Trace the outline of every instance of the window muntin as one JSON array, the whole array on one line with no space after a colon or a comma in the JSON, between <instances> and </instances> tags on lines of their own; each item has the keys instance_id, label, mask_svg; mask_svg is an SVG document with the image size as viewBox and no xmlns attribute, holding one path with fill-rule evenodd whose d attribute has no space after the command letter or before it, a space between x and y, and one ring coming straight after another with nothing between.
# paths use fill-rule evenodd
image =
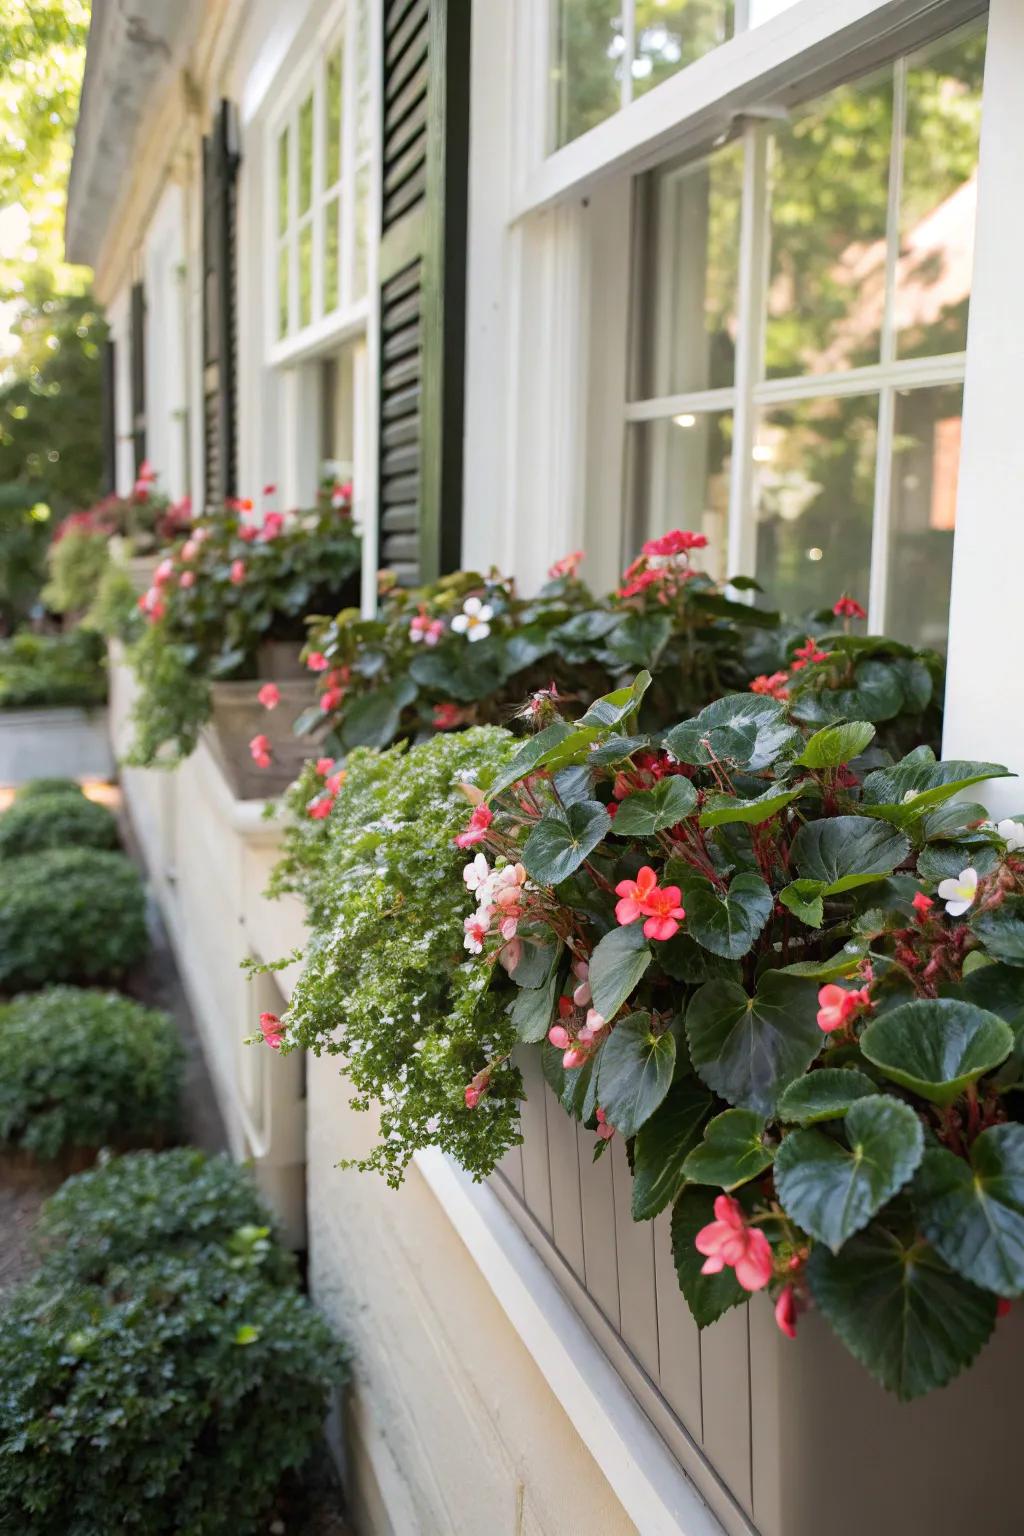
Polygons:
<instances>
[{"instance_id":1,"label":"window muntin","mask_svg":"<svg viewBox=\"0 0 1024 1536\"><path fill-rule=\"evenodd\" d=\"M372 111L367 12L368 0L350 0L326 46L315 48L315 60L296 88L290 109L274 126L272 206L275 210L276 266L272 286L277 292L275 340L292 342L336 316L343 323L346 312L366 296Z\"/></svg>"},{"instance_id":2,"label":"window muntin","mask_svg":"<svg viewBox=\"0 0 1024 1536\"><path fill-rule=\"evenodd\" d=\"M752 570L778 603L792 613L819 607L845 589L869 606L870 627L895 629L907 642L944 645L959 446L959 408L970 283L985 28L977 23L801 109L786 124L754 127L698 165L664 167L646 177L638 201L642 244L634 330L636 391L626 410L631 432L630 459L637 522L644 537L685 522L709 534L711 567ZM682 469L679 482L651 465L688 461L687 452L667 445L711 411L736 424L729 458L700 493L700 476ZM729 518L722 517L722 474L728 474ZM929 591L909 596L910 569ZM732 249L743 252L735 280L729 263Z\"/></svg>"}]
</instances>

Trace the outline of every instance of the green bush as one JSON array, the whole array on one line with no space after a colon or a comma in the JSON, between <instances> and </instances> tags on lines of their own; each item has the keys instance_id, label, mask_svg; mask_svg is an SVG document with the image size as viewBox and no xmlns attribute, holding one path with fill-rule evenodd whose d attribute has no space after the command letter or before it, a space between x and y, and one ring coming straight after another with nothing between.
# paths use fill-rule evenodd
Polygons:
<instances>
[{"instance_id":1,"label":"green bush","mask_svg":"<svg viewBox=\"0 0 1024 1536\"><path fill-rule=\"evenodd\" d=\"M106 701L107 681L104 641L96 632L79 629L64 635L42 635L25 630L0 642L0 709L55 706L94 707Z\"/></svg>"},{"instance_id":2,"label":"green bush","mask_svg":"<svg viewBox=\"0 0 1024 1536\"><path fill-rule=\"evenodd\" d=\"M47 796L58 793L65 794L83 793L81 784L75 779L53 776L55 777L41 777L27 781L19 786L15 793L15 800L19 802L27 801L40 796Z\"/></svg>"},{"instance_id":3,"label":"green bush","mask_svg":"<svg viewBox=\"0 0 1024 1536\"><path fill-rule=\"evenodd\" d=\"M62 790L47 795L37 794L14 804L0 816L0 859L7 859L43 850L72 847L109 849L118 846L118 830L115 818L105 806L89 800L79 793Z\"/></svg>"},{"instance_id":4,"label":"green bush","mask_svg":"<svg viewBox=\"0 0 1024 1536\"><path fill-rule=\"evenodd\" d=\"M88 982L116 979L145 957L148 945L144 894L138 874L127 858L119 852L76 848L35 853L6 863L0 887L0 989L8 992L61 981Z\"/></svg>"},{"instance_id":5,"label":"green bush","mask_svg":"<svg viewBox=\"0 0 1024 1536\"><path fill-rule=\"evenodd\" d=\"M82 622L107 638L114 638L126 643L136 638L141 628L142 619L137 607L138 594L127 570L111 559L97 584L95 595Z\"/></svg>"},{"instance_id":6,"label":"green bush","mask_svg":"<svg viewBox=\"0 0 1024 1536\"><path fill-rule=\"evenodd\" d=\"M344 1357L325 1324L296 1289L270 1282L257 1244L245 1252L211 1247L193 1255L159 1254L112 1270L103 1284L89 1285L45 1266L37 1279L17 1293L0 1319L0 1529L24 1536L106 1536L129 1531L149 1536L245 1536L262 1526L283 1473L306 1461L321 1432L330 1390L344 1378Z\"/></svg>"},{"instance_id":7,"label":"green bush","mask_svg":"<svg viewBox=\"0 0 1024 1536\"><path fill-rule=\"evenodd\" d=\"M111 1267L155 1254L183 1255L210 1245L230 1246L237 1233L268 1232L272 1222L249 1173L225 1155L209 1156L197 1148L181 1148L163 1152L139 1152L108 1159L92 1170L69 1179L46 1204L37 1236L49 1264L75 1273L81 1282L100 1282ZM294 1260L282 1247L264 1241L264 1271L284 1281L294 1275Z\"/></svg>"},{"instance_id":8,"label":"green bush","mask_svg":"<svg viewBox=\"0 0 1024 1536\"><path fill-rule=\"evenodd\" d=\"M184 1056L172 1018L120 995L60 986L17 998L0 1009L0 1052L5 1064L0 1080L0 1142L50 1160L71 1149L158 1142L176 1129Z\"/></svg>"},{"instance_id":9,"label":"green bush","mask_svg":"<svg viewBox=\"0 0 1024 1536\"><path fill-rule=\"evenodd\" d=\"M94 600L99 584L110 561L109 536L103 531L81 527L74 527L66 530L51 544L47 559L50 578L42 592L42 600L53 612L63 614L82 614Z\"/></svg>"}]
</instances>

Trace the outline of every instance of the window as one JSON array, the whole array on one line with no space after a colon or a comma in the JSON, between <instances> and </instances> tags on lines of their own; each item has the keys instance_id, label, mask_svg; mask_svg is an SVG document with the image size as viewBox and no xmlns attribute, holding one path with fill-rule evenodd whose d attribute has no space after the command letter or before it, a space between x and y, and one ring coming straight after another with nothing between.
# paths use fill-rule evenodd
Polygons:
<instances>
[{"instance_id":1,"label":"window","mask_svg":"<svg viewBox=\"0 0 1024 1536\"><path fill-rule=\"evenodd\" d=\"M944 645L955 510L967 314L970 295L985 29L976 24L796 110L785 123L753 127L702 161L663 166L639 182L634 382L627 413L635 521L628 543L681 524L707 533L719 576L750 567L782 609L795 615L820 606L845 590L869 605L870 625L916 644Z\"/></svg>"},{"instance_id":2,"label":"window","mask_svg":"<svg viewBox=\"0 0 1024 1536\"><path fill-rule=\"evenodd\" d=\"M276 341L290 341L341 317L366 296L372 109L366 0L352 0L323 48L316 48L316 61L294 96L290 109L273 124L271 157L274 179L275 245Z\"/></svg>"}]
</instances>

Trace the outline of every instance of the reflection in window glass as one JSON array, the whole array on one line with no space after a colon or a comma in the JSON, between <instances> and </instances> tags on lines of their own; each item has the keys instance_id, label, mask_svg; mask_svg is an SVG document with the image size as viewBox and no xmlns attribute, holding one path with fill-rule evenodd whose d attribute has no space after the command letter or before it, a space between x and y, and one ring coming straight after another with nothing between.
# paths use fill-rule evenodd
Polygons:
<instances>
[{"instance_id":1,"label":"reflection in window glass","mask_svg":"<svg viewBox=\"0 0 1024 1536\"><path fill-rule=\"evenodd\" d=\"M817 609L846 591L867 607L874 497L878 400L874 394L799 402L765 410L759 421L755 446L757 542L756 575L771 596L771 604L794 616Z\"/></svg>"},{"instance_id":2,"label":"reflection in window glass","mask_svg":"<svg viewBox=\"0 0 1024 1536\"><path fill-rule=\"evenodd\" d=\"M613 114L621 105L626 46L622 7L616 0L557 0L553 8L555 33L552 42L552 79L555 103L555 146L561 147Z\"/></svg>"},{"instance_id":3,"label":"reflection in window glass","mask_svg":"<svg viewBox=\"0 0 1024 1536\"><path fill-rule=\"evenodd\" d=\"M885 632L906 643L944 650L947 630L961 435L962 385L897 392L896 399L894 453L892 462L888 573Z\"/></svg>"},{"instance_id":4,"label":"reflection in window glass","mask_svg":"<svg viewBox=\"0 0 1024 1536\"><path fill-rule=\"evenodd\" d=\"M304 327L312 322L312 302L313 230L311 221L300 227L298 244L299 258L298 286L299 294L299 326Z\"/></svg>"},{"instance_id":5,"label":"reflection in window glass","mask_svg":"<svg viewBox=\"0 0 1024 1536\"><path fill-rule=\"evenodd\" d=\"M336 197L327 201L324 206L324 313L331 313L338 305L340 296L339 273L339 231L340 199Z\"/></svg>"},{"instance_id":6,"label":"reflection in window glass","mask_svg":"<svg viewBox=\"0 0 1024 1536\"><path fill-rule=\"evenodd\" d=\"M895 313L898 355L907 358L962 350L966 344L967 315L972 275L979 139L986 32L974 29L952 40L946 39L908 60L903 182L901 192L900 247L896 276Z\"/></svg>"},{"instance_id":7,"label":"reflection in window glass","mask_svg":"<svg viewBox=\"0 0 1024 1536\"><path fill-rule=\"evenodd\" d=\"M278 143L278 234L284 234L288 226L289 218L289 134L286 127L279 136Z\"/></svg>"},{"instance_id":8,"label":"reflection in window glass","mask_svg":"<svg viewBox=\"0 0 1024 1536\"><path fill-rule=\"evenodd\" d=\"M632 95L638 96L726 41L732 34L734 25L733 0L636 0L634 56L632 66Z\"/></svg>"},{"instance_id":9,"label":"reflection in window glass","mask_svg":"<svg viewBox=\"0 0 1024 1536\"><path fill-rule=\"evenodd\" d=\"M280 248L278 256L278 337L286 337L289 327L289 248L286 243Z\"/></svg>"},{"instance_id":10,"label":"reflection in window glass","mask_svg":"<svg viewBox=\"0 0 1024 1536\"><path fill-rule=\"evenodd\" d=\"M677 417L635 424L631 430L642 539L656 537L677 527L704 533L710 544L702 559L702 568L722 578L727 544L729 488L733 422L731 411L686 413Z\"/></svg>"},{"instance_id":11,"label":"reflection in window glass","mask_svg":"<svg viewBox=\"0 0 1024 1536\"><path fill-rule=\"evenodd\" d=\"M298 124L298 211L300 216L310 208L312 199L313 175L313 97L311 93L305 100L299 110Z\"/></svg>"},{"instance_id":12,"label":"reflection in window glass","mask_svg":"<svg viewBox=\"0 0 1024 1536\"><path fill-rule=\"evenodd\" d=\"M326 68L325 92L326 104L325 136L326 142L326 187L332 187L339 180L341 169L342 101L343 57L341 49L334 49L328 57Z\"/></svg>"},{"instance_id":13,"label":"reflection in window glass","mask_svg":"<svg viewBox=\"0 0 1024 1536\"><path fill-rule=\"evenodd\" d=\"M886 229L893 104L893 72L890 66L881 77L838 88L773 133L771 149L770 266L765 343L765 367L768 378L803 373L827 373L878 362L885 299Z\"/></svg>"},{"instance_id":14,"label":"reflection in window glass","mask_svg":"<svg viewBox=\"0 0 1024 1536\"><path fill-rule=\"evenodd\" d=\"M366 295L368 279L369 199L370 172L369 166L364 164L357 170L355 180L355 208L354 212L355 226L355 246L353 284L353 299L359 299Z\"/></svg>"},{"instance_id":15,"label":"reflection in window glass","mask_svg":"<svg viewBox=\"0 0 1024 1536\"><path fill-rule=\"evenodd\" d=\"M649 209L647 231L650 277L640 296L640 311L645 328L640 393L645 398L732 385L734 377L743 145L735 142L697 166L665 168L648 181Z\"/></svg>"}]
</instances>

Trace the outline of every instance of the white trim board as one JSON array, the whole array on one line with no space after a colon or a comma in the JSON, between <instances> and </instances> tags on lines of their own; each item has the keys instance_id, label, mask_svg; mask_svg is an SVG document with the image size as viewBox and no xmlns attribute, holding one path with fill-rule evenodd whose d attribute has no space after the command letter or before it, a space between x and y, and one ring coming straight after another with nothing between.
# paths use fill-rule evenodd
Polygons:
<instances>
[{"instance_id":1,"label":"white trim board","mask_svg":"<svg viewBox=\"0 0 1024 1536\"><path fill-rule=\"evenodd\" d=\"M414 1162L459 1235L511 1323L641 1536L723 1536L723 1528L687 1477L558 1286L546 1265L489 1189L474 1182L435 1147L415 1154Z\"/></svg>"}]
</instances>

